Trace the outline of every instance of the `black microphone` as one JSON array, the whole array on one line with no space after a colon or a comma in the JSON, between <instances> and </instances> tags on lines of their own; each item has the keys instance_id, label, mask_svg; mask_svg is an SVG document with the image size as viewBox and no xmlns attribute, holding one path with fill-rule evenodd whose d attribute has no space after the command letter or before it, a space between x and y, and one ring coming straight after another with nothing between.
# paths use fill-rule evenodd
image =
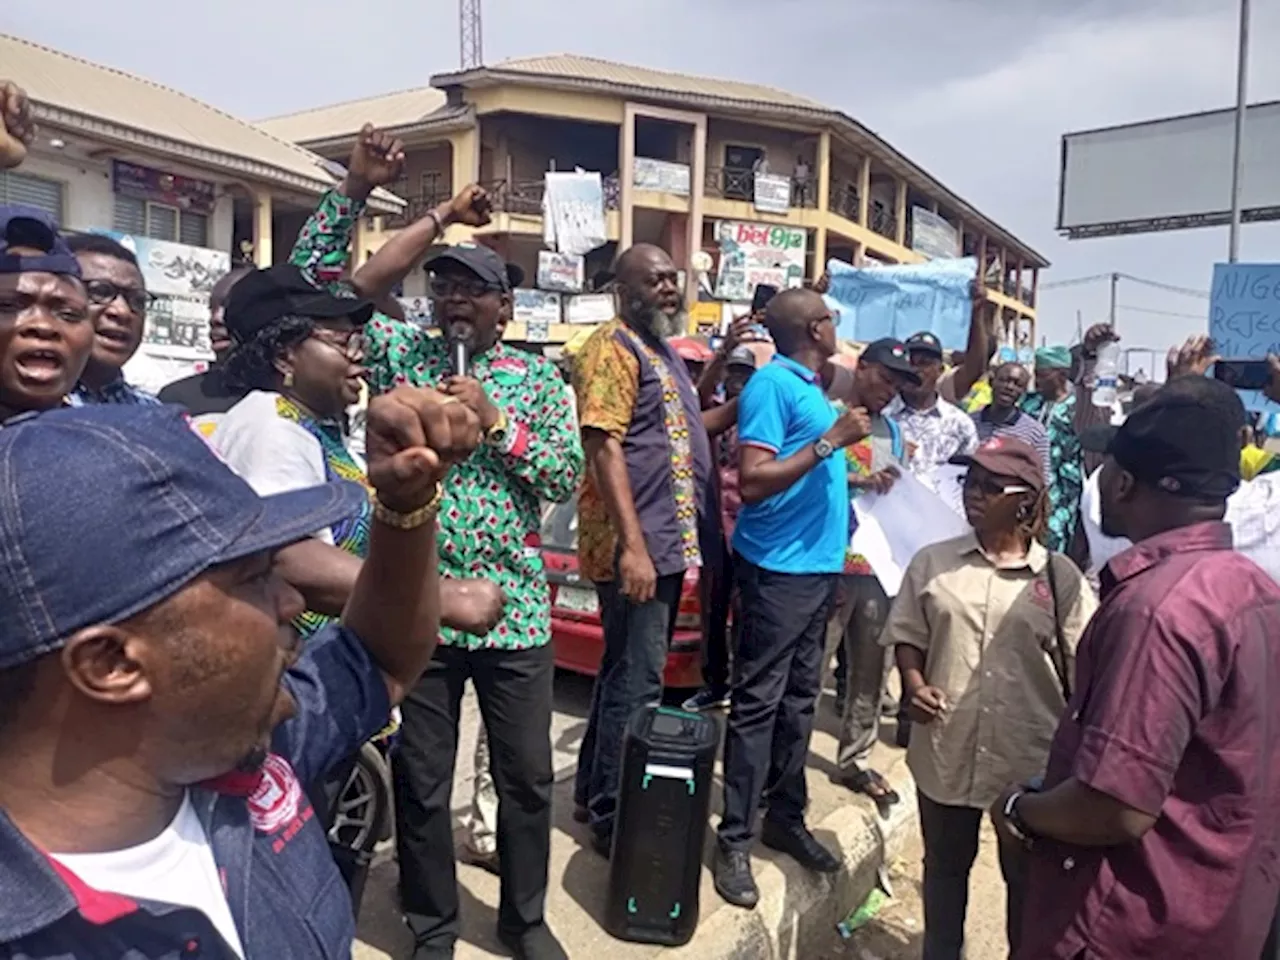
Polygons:
<instances>
[{"instance_id":1,"label":"black microphone","mask_svg":"<svg viewBox=\"0 0 1280 960\"><path fill-rule=\"evenodd\" d=\"M470 376L471 366L472 345L474 338L474 327L468 322L456 322L450 325L449 334L449 351L453 375L461 377Z\"/></svg>"}]
</instances>

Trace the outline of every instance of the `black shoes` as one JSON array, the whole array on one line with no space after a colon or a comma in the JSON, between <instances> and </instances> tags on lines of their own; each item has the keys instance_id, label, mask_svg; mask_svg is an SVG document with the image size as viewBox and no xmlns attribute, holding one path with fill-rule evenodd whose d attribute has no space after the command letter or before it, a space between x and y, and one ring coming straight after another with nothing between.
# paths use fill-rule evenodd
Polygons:
<instances>
[{"instance_id":1,"label":"black shoes","mask_svg":"<svg viewBox=\"0 0 1280 960\"><path fill-rule=\"evenodd\" d=\"M512 952L516 960L568 960L568 955L555 936L544 923L527 929L520 934L510 933L499 928L498 935L500 942Z\"/></svg>"},{"instance_id":2,"label":"black shoes","mask_svg":"<svg viewBox=\"0 0 1280 960\"><path fill-rule=\"evenodd\" d=\"M714 881L715 889L724 900L732 905L747 909L755 909L759 899L759 893L752 872L749 852L742 851L730 851L718 847L714 867Z\"/></svg>"},{"instance_id":3,"label":"black shoes","mask_svg":"<svg viewBox=\"0 0 1280 960\"><path fill-rule=\"evenodd\" d=\"M843 862L823 846L803 824L784 825L765 819L761 839L765 846L790 856L807 869L818 873L831 874L839 871Z\"/></svg>"}]
</instances>

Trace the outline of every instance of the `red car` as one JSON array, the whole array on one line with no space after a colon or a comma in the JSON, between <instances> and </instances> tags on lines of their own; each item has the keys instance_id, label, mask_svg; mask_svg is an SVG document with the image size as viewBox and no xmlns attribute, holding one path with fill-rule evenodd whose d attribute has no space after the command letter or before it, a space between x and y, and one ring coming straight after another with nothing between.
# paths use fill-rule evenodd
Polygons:
<instances>
[{"instance_id":1,"label":"red car","mask_svg":"<svg viewBox=\"0 0 1280 960\"><path fill-rule=\"evenodd\" d=\"M579 576L577 549L577 497L568 503L551 506L544 514L541 549L550 586L552 639L556 666L593 677L598 673L604 646L598 599L593 583ZM702 687L701 656L702 634L698 573L696 569L686 573L675 629L664 672L664 686L676 689Z\"/></svg>"}]
</instances>

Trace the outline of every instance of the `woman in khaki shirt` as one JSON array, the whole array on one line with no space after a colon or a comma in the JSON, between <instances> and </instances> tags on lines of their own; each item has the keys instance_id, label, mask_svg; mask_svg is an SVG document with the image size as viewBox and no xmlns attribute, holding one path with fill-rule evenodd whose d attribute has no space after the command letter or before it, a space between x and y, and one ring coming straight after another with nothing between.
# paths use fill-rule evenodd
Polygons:
<instances>
[{"instance_id":1,"label":"woman in khaki shirt","mask_svg":"<svg viewBox=\"0 0 1280 960\"><path fill-rule=\"evenodd\" d=\"M1009 782L1025 782L1042 774L1072 674L1076 644L1097 604L1090 587L1075 565L1061 554L1052 558L1041 544L1047 510L1044 473L1039 454L1027 443L1007 436L988 439L973 456L962 495L972 533L924 549L911 561L881 637L881 644L894 647L913 724L907 762L916 780L925 853L923 894L925 917L923 960L960 960L970 872L977 854L982 816ZM1024 881L1017 851L1001 849L1000 858L1007 889L1010 951L1016 953Z\"/></svg>"}]
</instances>

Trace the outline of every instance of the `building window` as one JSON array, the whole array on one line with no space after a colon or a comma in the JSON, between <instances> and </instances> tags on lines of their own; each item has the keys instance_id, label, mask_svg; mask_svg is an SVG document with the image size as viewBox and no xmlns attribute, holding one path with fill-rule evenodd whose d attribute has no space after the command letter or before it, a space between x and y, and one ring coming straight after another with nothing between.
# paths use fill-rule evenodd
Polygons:
<instances>
[{"instance_id":1,"label":"building window","mask_svg":"<svg viewBox=\"0 0 1280 960\"><path fill-rule=\"evenodd\" d=\"M22 204L36 208L47 214L59 224L63 224L63 184L59 181L23 173L0 171L0 204Z\"/></svg>"},{"instance_id":2,"label":"building window","mask_svg":"<svg viewBox=\"0 0 1280 960\"><path fill-rule=\"evenodd\" d=\"M113 229L122 233L148 237L155 239L204 247L208 246L208 218L206 214L184 211L168 205L120 195L116 195L114 204Z\"/></svg>"}]
</instances>

